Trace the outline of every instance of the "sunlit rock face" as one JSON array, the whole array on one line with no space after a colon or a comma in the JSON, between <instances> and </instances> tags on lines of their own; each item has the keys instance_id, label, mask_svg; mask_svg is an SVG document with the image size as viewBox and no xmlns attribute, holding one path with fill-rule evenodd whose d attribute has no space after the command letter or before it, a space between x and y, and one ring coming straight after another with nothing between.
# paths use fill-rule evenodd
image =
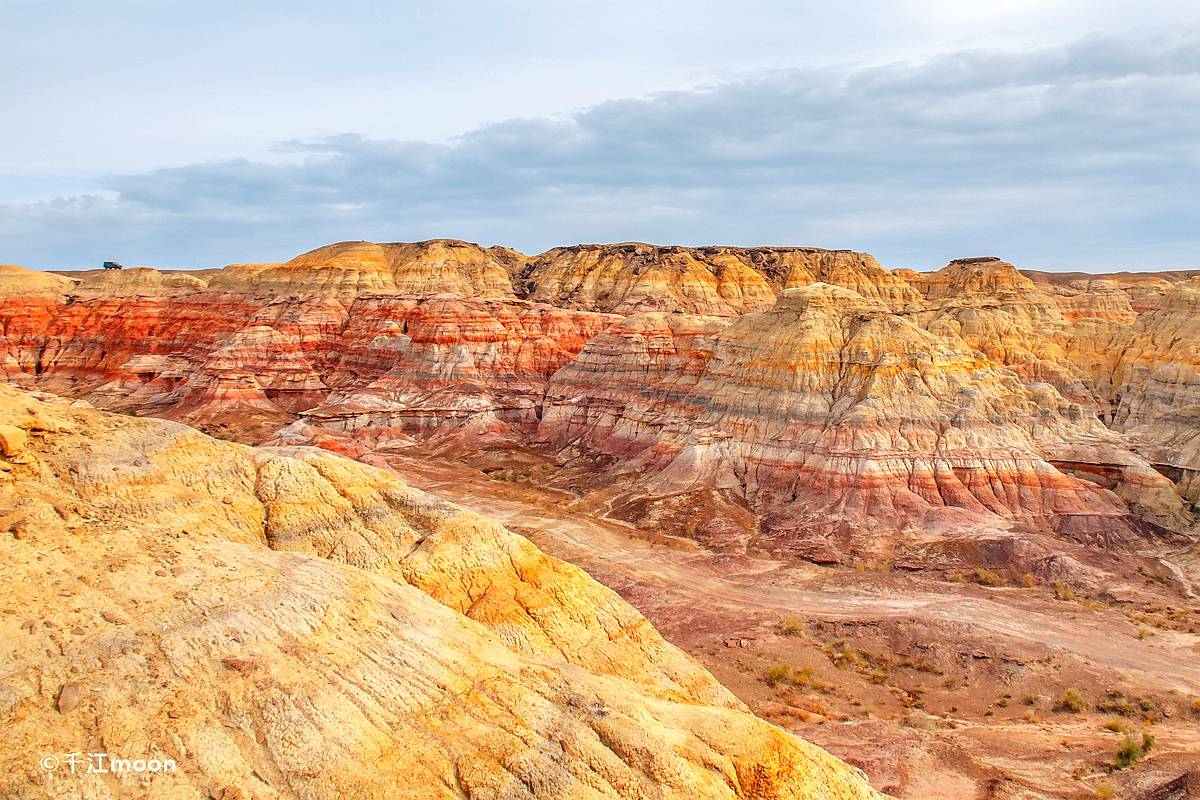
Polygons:
<instances>
[{"instance_id":1,"label":"sunlit rock face","mask_svg":"<svg viewBox=\"0 0 1200 800\"><path fill-rule=\"evenodd\" d=\"M1046 384L1030 385L960 342L957 346L847 289L820 284L784 292L771 311L725 323L658 314L632 316L592 341L551 383L539 434L556 450L574 446L594 448L633 462L642 474L632 491L665 497L710 487L733 490L766 520L765 537L790 546L792 538L818 537L853 521L865 528L902 528L919 524L933 509L948 508L1054 527L1071 535L1131 540L1138 528L1121 498L1091 482L1064 474L1048 462L1075 448L1097 450L1161 492L1170 486L1099 422Z\"/></svg>"},{"instance_id":2,"label":"sunlit rock face","mask_svg":"<svg viewBox=\"0 0 1200 800\"><path fill-rule=\"evenodd\" d=\"M780 291L819 282L838 284L896 307L914 301L920 296L902 280L881 267L871 256L862 253L804 248L665 247L636 243L613 245L584 245L553 249L527 262L514 286L525 297L559 306L624 313L657 310L728 316L770 308Z\"/></svg>"},{"instance_id":3,"label":"sunlit rock face","mask_svg":"<svg viewBox=\"0 0 1200 800\"><path fill-rule=\"evenodd\" d=\"M960 259L935 272L887 271L866 254L810 248L663 247L632 244L559 247L536 256L449 240L407 244L340 243L278 264L238 265L191 275L140 270L66 277L11 268L0 270L0 360L6 381L86 399L105 408L181 420L246 440L315 441L360 456L387 441L432 442L468 458L481 452L534 451L584 476L583 485L611 494L611 513L651 520L650 507L701 497L699 517L714 507L765 548L797 553L831 531L858 538L933 527L929 517L995 520L1117 545L1158 526L1189 531L1196 469L1193 443L1196 284L1170 278L1033 279L996 257Z\"/></svg>"},{"instance_id":4,"label":"sunlit rock face","mask_svg":"<svg viewBox=\"0 0 1200 800\"><path fill-rule=\"evenodd\" d=\"M180 768L124 781L83 773L69 777L79 794L118 798L211 796L366 797L660 798L852 799L876 797L861 772L754 716L699 665L665 641L637 611L575 567L555 559L493 522L407 486L393 475L316 449L257 449L215 440L174 422L125 418L0 388L0 507L21 509L5 557L11 586L0 601L0 627L6 646L0 790L15 797L58 797L60 792L27 753L71 753L83 742L98 742L121 757L171 759Z\"/></svg>"},{"instance_id":5,"label":"sunlit rock face","mask_svg":"<svg viewBox=\"0 0 1200 800\"><path fill-rule=\"evenodd\" d=\"M368 293L405 294L428 294L449 292L476 297L513 297L509 274L525 259L521 254L506 248L484 248L474 244L452 240L432 240L427 242L382 244L367 242L345 242L322 247L280 264L249 264L231 265L212 278L210 286L219 291L272 295L317 293L341 296Z\"/></svg>"}]
</instances>

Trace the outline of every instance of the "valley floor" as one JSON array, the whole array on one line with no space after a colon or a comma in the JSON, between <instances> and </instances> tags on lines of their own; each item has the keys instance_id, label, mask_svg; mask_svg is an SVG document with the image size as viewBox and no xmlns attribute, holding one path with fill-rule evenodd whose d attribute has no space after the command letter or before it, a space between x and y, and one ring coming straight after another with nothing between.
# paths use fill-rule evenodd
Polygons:
<instances>
[{"instance_id":1,"label":"valley floor","mask_svg":"<svg viewBox=\"0 0 1200 800\"><path fill-rule=\"evenodd\" d=\"M991 587L940 580L928 574L858 571L711 552L686 539L658 535L590 514L566 492L492 479L462 464L390 454L386 460L412 484L479 511L532 539L543 550L580 566L641 610L671 641L687 650L758 713L864 768L876 787L904 798L1050 798L1137 797L1189 770L1200 770L1200 648L1200 606L1194 599L1156 606L1057 598L1049 587ZM1111 770L1120 740L1149 729L1157 739L1151 753L1132 769ZM1085 698L1081 713L1062 708L1061 696L1073 687Z\"/></svg>"}]
</instances>

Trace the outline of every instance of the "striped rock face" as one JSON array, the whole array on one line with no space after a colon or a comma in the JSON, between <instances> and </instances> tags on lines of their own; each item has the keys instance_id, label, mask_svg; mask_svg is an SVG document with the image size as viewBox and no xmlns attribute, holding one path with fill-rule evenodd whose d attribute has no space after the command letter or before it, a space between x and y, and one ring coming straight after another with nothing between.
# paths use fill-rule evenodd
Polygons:
<instances>
[{"instance_id":1,"label":"striped rock face","mask_svg":"<svg viewBox=\"0 0 1200 800\"><path fill-rule=\"evenodd\" d=\"M1092 482L1062 473L1049 462L1058 454L1088 446L1114 451L1131 480L1147 481L1158 491L1169 491L1169 483L1123 446L1117 436L1047 385L1027 386L1013 373L960 343L957 347L852 292L825 284L785 291L769 313L746 315L729 324L658 314L632 316L596 339L551 381L539 434L556 450L577 445L601 450L640 468L628 492L665 497L715 486L746 500L765 522L757 544L781 552L803 548L855 522L862 532L920 526L931 512L957 508L965 519L985 514L1056 529L1087 539L1129 542L1139 527L1120 498Z\"/></svg>"},{"instance_id":2,"label":"striped rock face","mask_svg":"<svg viewBox=\"0 0 1200 800\"><path fill-rule=\"evenodd\" d=\"M515 284L522 296L559 306L624 313L659 310L726 316L769 309L780 291L822 281L843 286L897 308L918 300L919 296L906 282L883 269L873 257L862 253L805 248L662 247L633 243L617 245L587 245L553 249L527 262Z\"/></svg>"},{"instance_id":3,"label":"striped rock face","mask_svg":"<svg viewBox=\"0 0 1200 800\"><path fill-rule=\"evenodd\" d=\"M0 599L0 635L5 644L0 793L28 798L59 797L67 780L75 796L122 798L295 797L330 800L348 797L497 797L551 800L645 797L768 800L856 800L876 797L861 772L756 717L689 657L666 642L637 611L575 567L545 555L527 541L494 523L403 484L392 474L312 449L257 449L215 440L174 422L128 418L47 401L0 386L0 431L4 445L0 505L16 535L4 543L9 587ZM83 772L54 783L28 754L76 753L82 741L122 758L171 759L178 769L122 780Z\"/></svg>"},{"instance_id":4,"label":"striped rock face","mask_svg":"<svg viewBox=\"0 0 1200 800\"><path fill-rule=\"evenodd\" d=\"M1196 406L1194 284L1156 279L1033 280L997 258L963 259L934 272L887 271L866 254L805 248L658 247L640 244L568 246L530 257L508 249L445 240L407 244L341 243L310 252L283 264L241 265L189 275L140 270L66 278L12 268L0 272L0 364L8 381L84 399L109 409L174 418L243 440L313 441L361 457L384 442L420 444L489 463L530 451L565 468L617 515L656 523L655 508L677 506L674 513L727 520L743 540L776 552L839 560L884 533L934 531L982 520L1058 532L1111 547L1159 527L1190 530L1196 468L1192 407ZM1164 283L1170 287L1148 312L1143 290Z\"/></svg>"}]
</instances>

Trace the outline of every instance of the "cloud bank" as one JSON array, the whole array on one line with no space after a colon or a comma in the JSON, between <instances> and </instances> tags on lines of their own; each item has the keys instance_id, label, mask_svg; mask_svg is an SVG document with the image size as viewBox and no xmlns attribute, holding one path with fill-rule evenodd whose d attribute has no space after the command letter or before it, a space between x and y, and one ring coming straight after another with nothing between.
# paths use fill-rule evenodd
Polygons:
<instances>
[{"instance_id":1,"label":"cloud bank","mask_svg":"<svg viewBox=\"0 0 1200 800\"><path fill-rule=\"evenodd\" d=\"M519 119L488 125L443 143L373 139L352 134L279 143L278 159L210 162L106 177L98 194L0 207L0 260L37 266L89 265L104 258L178 266L205 266L240 260L275 260L338 239L409 240L444 236L511 245L530 252L572 242L637 240L687 244L806 244L871 250L886 264L935 268L952 257L992 253L1032 268L1200 267L1200 34L1178 33L1164 36L1090 38L1062 47L1010 52L961 51L916 64L774 71L704 88L609 102L559 117Z\"/></svg>"}]
</instances>

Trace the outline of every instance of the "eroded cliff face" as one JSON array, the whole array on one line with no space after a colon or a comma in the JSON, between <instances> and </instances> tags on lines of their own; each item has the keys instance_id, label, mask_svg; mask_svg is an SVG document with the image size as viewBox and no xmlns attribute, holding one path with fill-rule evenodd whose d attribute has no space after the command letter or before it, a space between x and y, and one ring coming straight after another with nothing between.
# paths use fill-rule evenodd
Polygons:
<instances>
[{"instance_id":1,"label":"eroded cliff face","mask_svg":"<svg viewBox=\"0 0 1200 800\"><path fill-rule=\"evenodd\" d=\"M1095 543L1114 544L1136 540L1138 525L1119 496L1092 482L1062 473L1049 462L1051 458L1088 460L1087 450L1109 452L1142 493L1157 494L1170 507L1171 485L1094 418L1046 384L1028 385L969 346L956 346L848 290L818 284L783 292L770 313L744 315L728 325L658 314L632 316L598 337L552 379L539 433L556 451L579 445L619 457L617 472L637 474L635 492L664 498L716 487L745 499L763 521L754 544L781 553L830 549L830 536L854 523L861 532L922 526L933 511L958 510L964 523L981 514L1048 526Z\"/></svg>"},{"instance_id":2,"label":"eroded cliff face","mask_svg":"<svg viewBox=\"0 0 1200 800\"><path fill-rule=\"evenodd\" d=\"M65 787L87 796L189 798L202 793L264 797L579 798L874 798L860 771L754 717L694 661L664 641L644 618L610 591L494 523L408 487L393 475L314 449L256 449L214 440L176 423L120 417L0 388L0 502L9 585L1 600L0 626L8 671L3 687L0 785L7 796L53 797ZM83 751L174 759L178 770L145 777L81 774L47 779L33 754Z\"/></svg>"},{"instance_id":3,"label":"eroded cliff face","mask_svg":"<svg viewBox=\"0 0 1200 800\"><path fill-rule=\"evenodd\" d=\"M705 541L824 559L914 530L945 530L952 520L1055 530L1088 542L1120 546L1156 529L1191 530L1195 471L1191 451L1195 286L1177 281L1151 312L1138 291L1157 283L1131 279L1034 281L998 258L961 259L936 272L887 271L865 254L804 248L658 247L638 244L577 246L527 257L513 251L441 240L409 244L342 243L313 251L280 265L238 265L196 277L135 270L70 279L12 270L0 275L1 364L7 381L87 399L106 408L183 420L234 438L319 444L357 457L416 444L488 465L533 452L570 472L569 489L591 492L615 515L658 524L668 507ZM1156 442L1172 442L1168 459Z\"/></svg>"},{"instance_id":4,"label":"eroded cliff face","mask_svg":"<svg viewBox=\"0 0 1200 800\"><path fill-rule=\"evenodd\" d=\"M273 295L314 293L351 296L364 293L423 294L450 292L473 297L513 297L509 274L525 257L507 248L484 248L474 244L455 240L432 240L427 242L379 244L368 242L344 242L316 249L281 264L248 264L232 265L213 277L209 286L220 291Z\"/></svg>"},{"instance_id":5,"label":"eroded cliff face","mask_svg":"<svg viewBox=\"0 0 1200 800\"><path fill-rule=\"evenodd\" d=\"M514 284L521 296L558 306L623 313L662 310L708 315L730 316L769 308L780 291L819 282L838 284L895 307L915 301L919 296L904 281L885 270L871 256L862 253L805 248L664 247L638 243L611 245L584 245L553 249L527 262Z\"/></svg>"}]
</instances>

